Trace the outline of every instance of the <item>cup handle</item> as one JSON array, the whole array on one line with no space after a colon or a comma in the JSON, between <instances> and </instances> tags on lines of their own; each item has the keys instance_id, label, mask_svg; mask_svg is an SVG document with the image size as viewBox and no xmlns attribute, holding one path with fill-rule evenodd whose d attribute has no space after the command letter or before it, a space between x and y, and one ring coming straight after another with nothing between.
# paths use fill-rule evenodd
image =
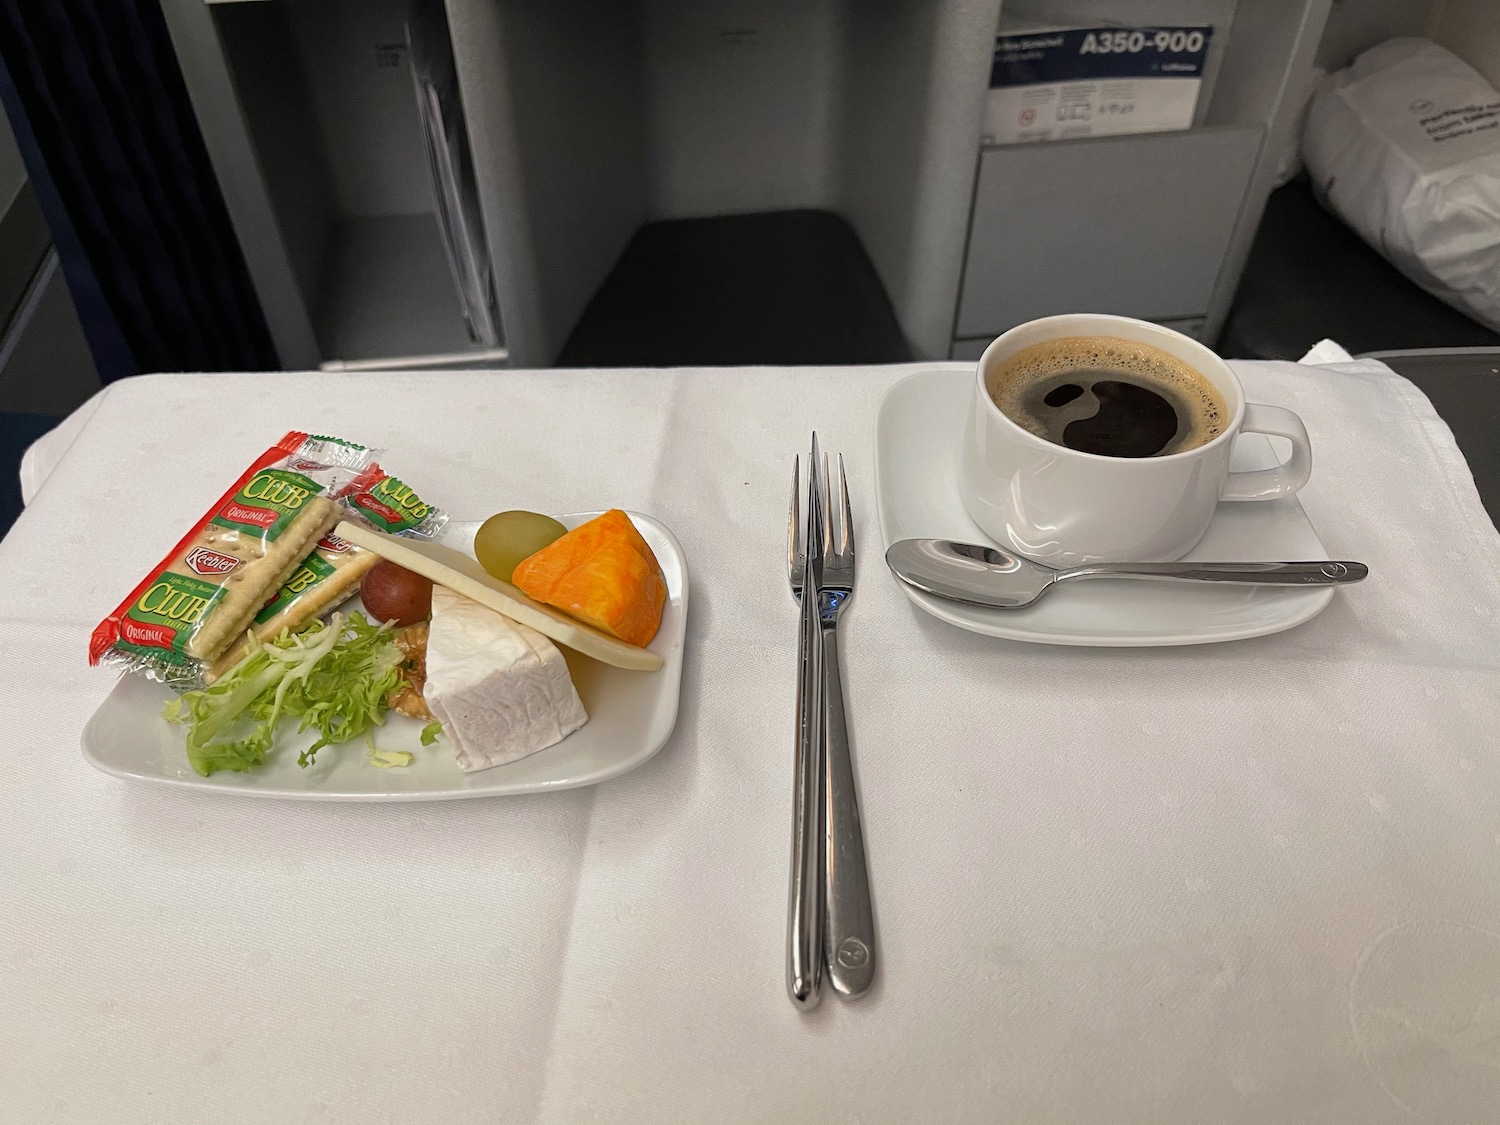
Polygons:
<instances>
[{"instance_id":1,"label":"cup handle","mask_svg":"<svg viewBox=\"0 0 1500 1125\"><path fill-rule=\"evenodd\" d=\"M1241 433L1258 433L1287 438L1292 444L1292 453L1287 461L1273 468L1228 473L1221 489L1220 499L1226 501L1266 500L1292 495L1306 484L1312 468L1310 442L1302 420L1293 412L1283 408L1259 404L1246 404Z\"/></svg>"}]
</instances>

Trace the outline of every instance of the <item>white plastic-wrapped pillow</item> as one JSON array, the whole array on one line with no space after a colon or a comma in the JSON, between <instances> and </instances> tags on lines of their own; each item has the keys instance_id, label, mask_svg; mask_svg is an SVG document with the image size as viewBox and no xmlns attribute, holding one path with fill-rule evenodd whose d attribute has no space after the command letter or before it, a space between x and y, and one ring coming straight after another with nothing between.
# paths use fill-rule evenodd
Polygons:
<instances>
[{"instance_id":1,"label":"white plastic-wrapped pillow","mask_svg":"<svg viewBox=\"0 0 1500 1125\"><path fill-rule=\"evenodd\" d=\"M1302 140L1303 158L1318 193L1327 205L1408 277L1430 293L1500 331L1500 94L1477 72L1446 49L1422 38L1393 39L1361 54L1351 66L1328 77L1313 98Z\"/></svg>"}]
</instances>

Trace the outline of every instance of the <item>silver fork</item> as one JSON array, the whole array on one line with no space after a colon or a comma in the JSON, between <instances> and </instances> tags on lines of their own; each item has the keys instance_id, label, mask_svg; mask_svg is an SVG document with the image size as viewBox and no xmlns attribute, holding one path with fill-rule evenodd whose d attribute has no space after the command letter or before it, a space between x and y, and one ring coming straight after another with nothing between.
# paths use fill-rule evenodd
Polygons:
<instances>
[{"instance_id":1,"label":"silver fork","mask_svg":"<svg viewBox=\"0 0 1500 1125\"><path fill-rule=\"evenodd\" d=\"M823 843L821 799L823 740L820 624L815 597L801 600L799 618L797 710L792 849L789 889L786 978L789 997L803 1011L818 1005L822 977ZM809 589L819 589L823 536L820 520L821 508L817 501L816 472L810 466L804 522L798 466L794 460L788 538L788 566L799 594L805 578L810 580Z\"/></svg>"},{"instance_id":2,"label":"silver fork","mask_svg":"<svg viewBox=\"0 0 1500 1125\"><path fill-rule=\"evenodd\" d=\"M830 980L838 992L852 998L866 992L873 978L876 950L867 870L844 706L837 635L837 620L853 591L855 572L854 534L842 456L838 455L838 507L833 505L826 460L819 466L815 439L810 492L822 502L822 581L819 588L823 730L824 870L825 920L824 957ZM797 471L794 464L792 514L789 533L789 581L794 598L801 598L805 572L802 525L798 517Z\"/></svg>"},{"instance_id":3,"label":"silver fork","mask_svg":"<svg viewBox=\"0 0 1500 1125\"><path fill-rule=\"evenodd\" d=\"M838 619L853 594L855 579L854 531L842 454L838 455L837 501L835 505L826 459L821 467L824 544L823 574L819 592L823 684L825 836L825 960L830 981L837 992L850 998L863 994L870 986L875 971L876 949L868 874L844 704L837 630Z\"/></svg>"}]
</instances>

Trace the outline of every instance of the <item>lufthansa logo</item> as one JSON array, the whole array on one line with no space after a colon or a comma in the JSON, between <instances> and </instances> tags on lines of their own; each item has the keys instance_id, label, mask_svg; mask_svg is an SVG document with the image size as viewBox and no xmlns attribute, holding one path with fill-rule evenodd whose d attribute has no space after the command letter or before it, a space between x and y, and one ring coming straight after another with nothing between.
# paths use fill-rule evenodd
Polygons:
<instances>
[{"instance_id":1,"label":"lufthansa logo","mask_svg":"<svg viewBox=\"0 0 1500 1125\"><path fill-rule=\"evenodd\" d=\"M867 947L856 938L851 937L845 939L840 945L837 952L837 960L840 965L846 968L853 969L861 968L869 962L869 952Z\"/></svg>"}]
</instances>

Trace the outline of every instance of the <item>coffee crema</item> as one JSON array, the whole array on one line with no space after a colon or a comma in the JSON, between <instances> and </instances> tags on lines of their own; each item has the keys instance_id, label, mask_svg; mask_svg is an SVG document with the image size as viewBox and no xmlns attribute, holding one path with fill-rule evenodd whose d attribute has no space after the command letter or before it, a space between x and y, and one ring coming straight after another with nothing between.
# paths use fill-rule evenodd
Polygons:
<instances>
[{"instance_id":1,"label":"coffee crema","mask_svg":"<svg viewBox=\"0 0 1500 1125\"><path fill-rule=\"evenodd\" d=\"M1127 458L1166 456L1203 446L1223 433L1231 418L1220 391L1191 365L1152 345L1109 336L1062 337L1030 346L1000 362L986 377L986 389L998 408L1014 422L1046 441L1086 453Z\"/></svg>"}]
</instances>

